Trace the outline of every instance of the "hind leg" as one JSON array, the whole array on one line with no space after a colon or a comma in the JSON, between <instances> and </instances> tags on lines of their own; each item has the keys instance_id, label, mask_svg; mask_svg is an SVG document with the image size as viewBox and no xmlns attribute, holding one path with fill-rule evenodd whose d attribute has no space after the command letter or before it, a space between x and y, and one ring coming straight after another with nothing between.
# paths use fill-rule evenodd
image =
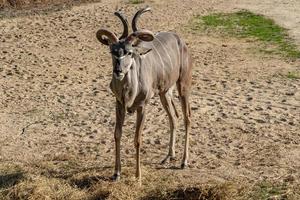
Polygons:
<instances>
[{"instance_id":1,"label":"hind leg","mask_svg":"<svg viewBox=\"0 0 300 200\"><path fill-rule=\"evenodd\" d=\"M187 167L188 166L189 150L189 142L190 124L191 122L190 117L190 113L189 94L190 82L188 82L184 84L180 83L177 84L182 108L184 118L185 132L185 139L184 152L182 161L181 166L182 169Z\"/></svg>"},{"instance_id":2,"label":"hind leg","mask_svg":"<svg viewBox=\"0 0 300 200\"><path fill-rule=\"evenodd\" d=\"M183 112L184 116L185 132L185 140L184 151L183 158L181 166L181 168L186 168L188 166L189 150L189 140L190 126L191 120L190 122L189 107L188 96L182 96L181 98L180 96L182 107Z\"/></svg>"},{"instance_id":3,"label":"hind leg","mask_svg":"<svg viewBox=\"0 0 300 200\"><path fill-rule=\"evenodd\" d=\"M188 166L189 150L189 142L190 124L190 107L188 99L188 95L184 94L180 96L180 99L183 112L184 117L185 133L185 139L184 152L182 161L181 166L181 168L185 168Z\"/></svg>"},{"instance_id":4,"label":"hind leg","mask_svg":"<svg viewBox=\"0 0 300 200\"><path fill-rule=\"evenodd\" d=\"M188 166L189 150L189 136L191 120L190 121L191 114L189 101L189 97L191 88L192 80L192 61L187 49L187 46L183 43L182 42L181 68L181 72L179 80L177 82L177 87L181 103L183 113L185 129L185 141L183 159L182 158L181 168L185 168Z\"/></svg>"},{"instance_id":5,"label":"hind leg","mask_svg":"<svg viewBox=\"0 0 300 200\"><path fill-rule=\"evenodd\" d=\"M163 164L167 161L170 160L170 161L175 159L175 141L176 127L176 123L175 119L176 111L174 106L172 102L172 89L169 89L169 91L160 95L161 102L164 108L167 113L169 119L170 129L170 138L169 147L169 151L166 157L161 163L162 164Z\"/></svg>"}]
</instances>

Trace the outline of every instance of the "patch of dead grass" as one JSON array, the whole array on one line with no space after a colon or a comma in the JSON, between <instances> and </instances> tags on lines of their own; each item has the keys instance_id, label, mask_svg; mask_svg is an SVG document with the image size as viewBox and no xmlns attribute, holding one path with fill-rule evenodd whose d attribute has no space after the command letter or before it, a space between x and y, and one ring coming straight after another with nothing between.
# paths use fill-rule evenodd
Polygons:
<instances>
[{"instance_id":1,"label":"patch of dead grass","mask_svg":"<svg viewBox=\"0 0 300 200\"><path fill-rule=\"evenodd\" d=\"M158 200L181 199L203 199L214 200L245 199L256 199L275 198L296 199L299 197L297 184L294 184L295 179L290 179L292 182L281 183L259 182L251 184L243 181L236 182L218 181L212 179L202 179L195 175L196 171L167 169L154 169L151 167L144 166L142 185L140 186L134 177L134 166L124 166L121 180L117 182L112 181L110 177L114 169L106 167L92 168L96 163L85 164L80 162L57 161L55 160L33 165L31 169L28 168L26 173L22 178L5 188L5 192L0 192L0 198L9 200L28 199L34 200L47 199L61 199L76 200L81 199L85 200L108 199L123 199ZM11 172L18 170L9 170Z\"/></svg>"},{"instance_id":2,"label":"patch of dead grass","mask_svg":"<svg viewBox=\"0 0 300 200\"><path fill-rule=\"evenodd\" d=\"M183 171L176 173L171 170L163 170L143 169L144 173L141 187L133 176L133 170L129 169L124 169L123 177L119 182L105 181L101 180L89 189L93 193L87 199L91 200L98 199L127 199L156 200L163 199L161 200L176 199L211 199L218 200L235 199L238 193L237 186L227 182L223 183L210 181L207 183L202 183L201 179L196 180L192 177L188 178L184 178L182 175L188 173Z\"/></svg>"},{"instance_id":3,"label":"patch of dead grass","mask_svg":"<svg viewBox=\"0 0 300 200\"><path fill-rule=\"evenodd\" d=\"M44 176L36 176L38 177L28 178L16 185L10 190L6 196L7 199L15 200L24 199L35 199L39 200L48 199L55 199L66 200L73 199L75 200L84 199L85 195L85 192L69 185L67 182L60 179L43 177Z\"/></svg>"}]
</instances>

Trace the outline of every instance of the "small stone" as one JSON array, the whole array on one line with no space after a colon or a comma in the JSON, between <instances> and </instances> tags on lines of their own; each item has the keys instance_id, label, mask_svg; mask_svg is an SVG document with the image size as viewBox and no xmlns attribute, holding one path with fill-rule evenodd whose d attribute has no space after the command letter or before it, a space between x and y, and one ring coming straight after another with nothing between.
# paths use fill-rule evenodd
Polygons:
<instances>
[{"instance_id":1,"label":"small stone","mask_svg":"<svg viewBox=\"0 0 300 200\"><path fill-rule=\"evenodd\" d=\"M288 175L288 176L284 178L284 182L294 182L295 181L295 177L291 175Z\"/></svg>"},{"instance_id":2,"label":"small stone","mask_svg":"<svg viewBox=\"0 0 300 200\"><path fill-rule=\"evenodd\" d=\"M157 144L161 144L160 140L159 139L155 139L154 143Z\"/></svg>"},{"instance_id":3,"label":"small stone","mask_svg":"<svg viewBox=\"0 0 300 200\"><path fill-rule=\"evenodd\" d=\"M280 121L285 122L288 120L284 118L281 118Z\"/></svg>"},{"instance_id":4,"label":"small stone","mask_svg":"<svg viewBox=\"0 0 300 200\"><path fill-rule=\"evenodd\" d=\"M293 92L286 92L285 94L288 96L292 96L296 94Z\"/></svg>"},{"instance_id":5,"label":"small stone","mask_svg":"<svg viewBox=\"0 0 300 200\"><path fill-rule=\"evenodd\" d=\"M235 166L239 166L241 164L239 160L236 160L234 163Z\"/></svg>"},{"instance_id":6,"label":"small stone","mask_svg":"<svg viewBox=\"0 0 300 200\"><path fill-rule=\"evenodd\" d=\"M256 119L256 122L259 123L266 123L266 121L262 119Z\"/></svg>"},{"instance_id":7,"label":"small stone","mask_svg":"<svg viewBox=\"0 0 300 200\"><path fill-rule=\"evenodd\" d=\"M264 109L260 107L256 107L255 110L258 111L262 111Z\"/></svg>"},{"instance_id":8,"label":"small stone","mask_svg":"<svg viewBox=\"0 0 300 200\"><path fill-rule=\"evenodd\" d=\"M295 124L295 123L291 121L291 122L288 123L289 125L294 126Z\"/></svg>"},{"instance_id":9,"label":"small stone","mask_svg":"<svg viewBox=\"0 0 300 200\"><path fill-rule=\"evenodd\" d=\"M106 144L106 142L107 141L103 140L102 139L101 144Z\"/></svg>"},{"instance_id":10,"label":"small stone","mask_svg":"<svg viewBox=\"0 0 300 200\"><path fill-rule=\"evenodd\" d=\"M191 110L198 110L200 108L196 107L191 107Z\"/></svg>"},{"instance_id":11,"label":"small stone","mask_svg":"<svg viewBox=\"0 0 300 200\"><path fill-rule=\"evenodd\" d=\"M247 97L247 101L249 101L253 100L253 97Z\"/></svg>"}]
</instances>

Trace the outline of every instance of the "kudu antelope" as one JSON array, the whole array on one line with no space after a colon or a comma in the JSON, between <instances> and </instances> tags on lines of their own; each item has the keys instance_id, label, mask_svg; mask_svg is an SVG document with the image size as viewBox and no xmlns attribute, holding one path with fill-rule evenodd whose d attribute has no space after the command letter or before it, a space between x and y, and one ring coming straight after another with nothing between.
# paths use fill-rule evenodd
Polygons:
<instances>
[{"instance_id":1,"label":"kudu antelope","mask_svg":"<svg viewBox=\"0 0 300 200\"><path fill-rule=\"evenodd\" d=\"M139 30L136 25L140 15L150 10L148 7L139 10L135 15L132 21L132 27L133 33L128 34L128 22L119 10L115 14L121 21L124 27L123 35L119 38L113 33L105 29L98 30L96 34L97 39L103 44L109 46L112 57L113 73L110 87L116 98L116 120L114 136L115 140L115 172L113 178L119 180L121 171L120 148L120 142L125 115L126 111L132 113L137 111L136 127L134 143L136 150L136 177L141 181L140 152L142 131L145 119L145 108L151 97L158 94L169 119L170 129L170 138L169 151L166 158L162 162L162 163L175 158L175 116L179 117L173 101L172 93L173 87L177 86L183 112L185 128L185 147L181 167L184 168L188 166L188 151L189 141L190 119L191 111L190 113L189 97L191 86L192 76L191 72L192 68L190 55L189 55L186 44L181 40L177 34L170 32L161 32L154 34L148 30Z\"/></svg>"}]
</instances>

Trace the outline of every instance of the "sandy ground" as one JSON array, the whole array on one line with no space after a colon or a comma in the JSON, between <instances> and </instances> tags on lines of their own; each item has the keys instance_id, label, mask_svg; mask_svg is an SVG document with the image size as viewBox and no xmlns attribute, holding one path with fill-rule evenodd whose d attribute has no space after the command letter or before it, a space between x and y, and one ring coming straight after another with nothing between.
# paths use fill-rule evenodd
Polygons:
<instances>
[{"instance_id":1,"label":"sandy ground","mask_svg":"<svg viewBox=\"0 0 300 200\"><path fill-rule=\"evenodd\" d=\"M229 2L193 0L183 4L181 0L171 0L166 2L150 2L154 14L148 14L141 21L140 25L153 31L166 30L177 31L186 41L194 57L193 88L191 97L192 115L192 126L190 148L190 169L183 172L175 171L195 178L236 181L281 180L291 177L290 181L300 180L300 93L299 88L300 80L292 80L285 77L288 71L299 70L300 60L289 61L276 57L251 52L259 44L234 39L210 37L204 34L194 34L185 27L191 17L198 14L202 15L219 10L234 10L238 8L247 8L270 16L291 30L291 34L300 41L299 26L299 2L295 1L275 4L268 0L251 2L247 1ZM113 166L114 144L113 134L114 124L114 99L108 88L112 69L108 49L96 41L95 32L102 26L120 33L119 22L112 14L118 2L110 0L106 0L101 3L88 4L59 11L0 19L0 96L0 164L13 163L27 166L45 160L66 160L73 157L81 162L91 162L101 168ZM147 119L143 136L142 162L144 166L152 168L179 166L182 154L184 129L181 116L178 123L177 150L177 162L162 166L158 165L167 153L169 127L167 117L157 97L148 106ZM134 167L134 157L133 134L135 116L127 116L122 141L122 161L124 166ZM130 5L121 3L129 17L142 5ZM180 108L177 97L175 104Z\"/></svg>"}]
</instances>

